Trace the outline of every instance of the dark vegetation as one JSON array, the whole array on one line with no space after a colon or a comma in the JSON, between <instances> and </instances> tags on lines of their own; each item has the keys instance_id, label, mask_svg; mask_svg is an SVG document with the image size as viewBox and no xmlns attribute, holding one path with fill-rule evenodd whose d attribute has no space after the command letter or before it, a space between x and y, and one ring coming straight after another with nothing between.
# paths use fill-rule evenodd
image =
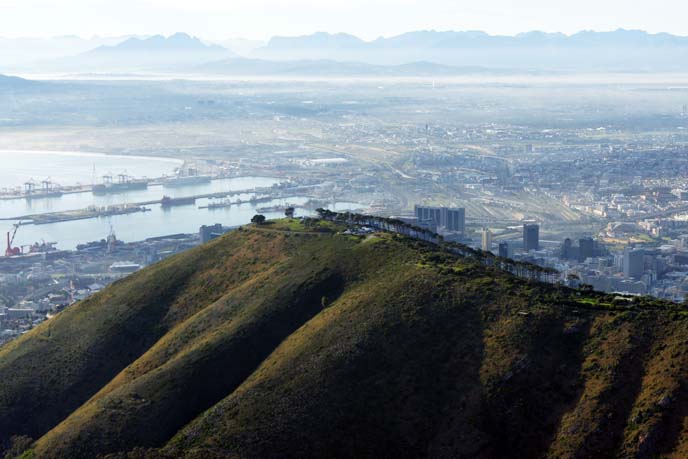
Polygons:
<instances>
[{"instance_id":1,"label":"dark vegetation","mask_svg":"<svg viewBox=\"0 0 688 459\"><path fill-rule=\"evenodd\" d=\"M459 255L448 246L385 231L365 236L340 234L347 227L338 220L288 219L249 226L132 275L0 348L0 436L6 457L43 458L164 458L439 457L522 458L685 457L688 453L686 371L688 367L688 323L683 306L644 298L630 299L517 277L476 257Z\"/></svg>"},{"instance_id":2,"label":"dark vegetation","mask_svg":"<svg viewBox=\"0 0 688 459\"><path fill-rule=\"evenodd\" d=\"M252 217L251 222L257 225L261 225L265 224L266 220L266 218L265 216L260 214L257 214Z\"/></svg>"}]
</instances>

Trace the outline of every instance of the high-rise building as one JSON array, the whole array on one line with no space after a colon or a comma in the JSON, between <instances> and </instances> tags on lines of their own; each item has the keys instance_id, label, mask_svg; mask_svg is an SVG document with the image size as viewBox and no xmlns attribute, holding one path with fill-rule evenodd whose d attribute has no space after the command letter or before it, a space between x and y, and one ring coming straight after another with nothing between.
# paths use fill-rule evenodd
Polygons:
<instances>
[{"instance_id":1,"label":"high-rise building","mask_svg":"<svg viewBox=\"0 0 688 459\"><path fill-rule=\"evenodd\" d=\"M508 258L509 256L509 247L507 241L503 241L499 243L498 253L499 257L504 258Z\"/></svg>"},{"instance_id":2,"label":"high-rise building","mask_svg":"<svg viewBox=\"0 0 688 459\"><path fill-rule=\"evenodd\" d=\"M492 235L491 231L487 228L483 228L482 231L482 250L485 251L491 251L492 249Z\"/></svg>"},{"instance_id":3,"label":"high-rise building","mask_svg":"<svg viewBox=\"0 0 688 459\"><path fill-rule=\"evenodd\" d=\"M539 250L539 225L535 224L523 224L523 247L525 252L532 250Z\"/></svg>"},{"instance_id":4,"label":"high-rise building","mask_svg":"<svg viewBox=\"0 0 688 459\"><path fill-rule=\"evenodd\" d=\"M644 251L640 249L625 248L624 252L623 261L623 273L625 278L639 279L642 275L644 271Z\"/></svg>"},{"instance_id":5,"label":"high-rise building","mask_svg":"<svg viewBox=\"0 0 688 459\"><path fill-rule=\"evenodd\" d=\"M570 238L566 238L563 243L561 247L560 256L560 258L565 259L570 259L573 251L572 241Z\"/></svg>"},{"instance_id":6,"label":"high-rise building","mask_svg":"<svg viewBox=\"0 0 688 459\"><path fill-rule=\"evenodd\" d=\"M423 224L429 222L437 226L441 225L442 207L420 206L416 205L414 208L414 213L417 220L419 224Z\"/></svg>"},{"instance_id":7,"label":"high-rise building","mask_svg":"<svg viewBox=\"0 0 688 459\"><path fill-rule=\"evenodd\" d=\"M465 227L465 208L452 208L440 207L422 206L416 205L414 208L414 213L419 225L424 226L433 226L440 227L448 231L464 233Z\"/></svg>"},{"instance_id":8,"label":"high-rise building","mask_svg":"<svg viewBox=\"0 0 688 459\"><path fill-rule=\"evenodd\" d=\"M595 243L592 237L586 237L579 240L579 260L582 261L586 260L587 258L591 258L595 256Z\"/></svg>"},{"instance_id":9,"label":"high-rise building","mask_svg":"<svg viewBox=\"0 0 688 459\"><path fill-rule=\"evenodd\" d=\"M465 208L442 208L442 219L441 224L446 230L454 232L458 232L463 233L465 229Z\"/></svg>"}]
</instances>

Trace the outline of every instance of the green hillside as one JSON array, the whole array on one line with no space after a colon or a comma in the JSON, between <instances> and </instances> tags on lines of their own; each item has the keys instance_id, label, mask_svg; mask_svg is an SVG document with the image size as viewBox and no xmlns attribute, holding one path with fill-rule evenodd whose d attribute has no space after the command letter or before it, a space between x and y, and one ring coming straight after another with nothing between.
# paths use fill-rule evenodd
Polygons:
<instances>
[{"instance_id":1,"label":"green hillside","mask_svg":"<svg viewBox=\"0 0 688 459\"><path fill-rule=\"evenodd\" d=\"M688 319L681 306L652 301L624 299L524 280L424 242L386 233L364 236L342 234L343 227L322 221L309 226L286 220L244 229L140 271L71 308L0 349L0 439L10 458L22 453L24 458L180 458L425 457L533 458L688 457L688 347Z\"/></svg>"}]
</instances>

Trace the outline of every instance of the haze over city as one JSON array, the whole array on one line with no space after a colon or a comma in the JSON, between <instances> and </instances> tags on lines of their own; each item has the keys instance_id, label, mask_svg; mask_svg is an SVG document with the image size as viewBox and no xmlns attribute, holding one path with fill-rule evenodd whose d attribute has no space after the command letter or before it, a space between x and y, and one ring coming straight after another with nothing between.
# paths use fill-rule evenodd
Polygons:
<instances>
[{"instance_id":1,"label":"haze over city","mask_svg":"<svg viewBox=\"0 0 688 459\"><path fill-rule=\"evenodd\" d=\"M515 459L688 458L688 92L688 5L685 1L491 0L469 4L446 0L195 0L0 0L0 459L448 458Z\"/></svg>"}]
</instances>

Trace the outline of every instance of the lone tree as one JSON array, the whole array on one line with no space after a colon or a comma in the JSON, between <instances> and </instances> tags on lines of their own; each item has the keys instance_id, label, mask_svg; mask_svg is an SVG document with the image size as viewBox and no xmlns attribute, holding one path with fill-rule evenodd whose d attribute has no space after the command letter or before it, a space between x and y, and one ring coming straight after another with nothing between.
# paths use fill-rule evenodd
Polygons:
<instances>
[{"instance_id":1,"label":"lone tree","mask_svg":"<svg viewBox=\"0 0 688 459\"><path fill-rule=\"evenodd\" d=\"M593 285L581 283L578 288L581 292L590 293L594 292L594 288Z\"/></svg>"},{"instance_id":2,"label":"lone tree","mask_svg":"<svg viewBox=\"0 0 688 459\"><path fill-rule=\"evenodd\" d=\"M295 208L293 207L287 207L284 212L286 217L290 219L294 218Z\"/></svg>"},{"instance_id":3,"label":"lone tree","mask_svg":"<svg viewBox=\"0 0 688 459\"><path fill-rule=\"evenodd\" d=\"M251 222L257 225L262 225L265 223L266 219L265 215L257 214L252 217Z\"/></svg>"}]
</instances>

